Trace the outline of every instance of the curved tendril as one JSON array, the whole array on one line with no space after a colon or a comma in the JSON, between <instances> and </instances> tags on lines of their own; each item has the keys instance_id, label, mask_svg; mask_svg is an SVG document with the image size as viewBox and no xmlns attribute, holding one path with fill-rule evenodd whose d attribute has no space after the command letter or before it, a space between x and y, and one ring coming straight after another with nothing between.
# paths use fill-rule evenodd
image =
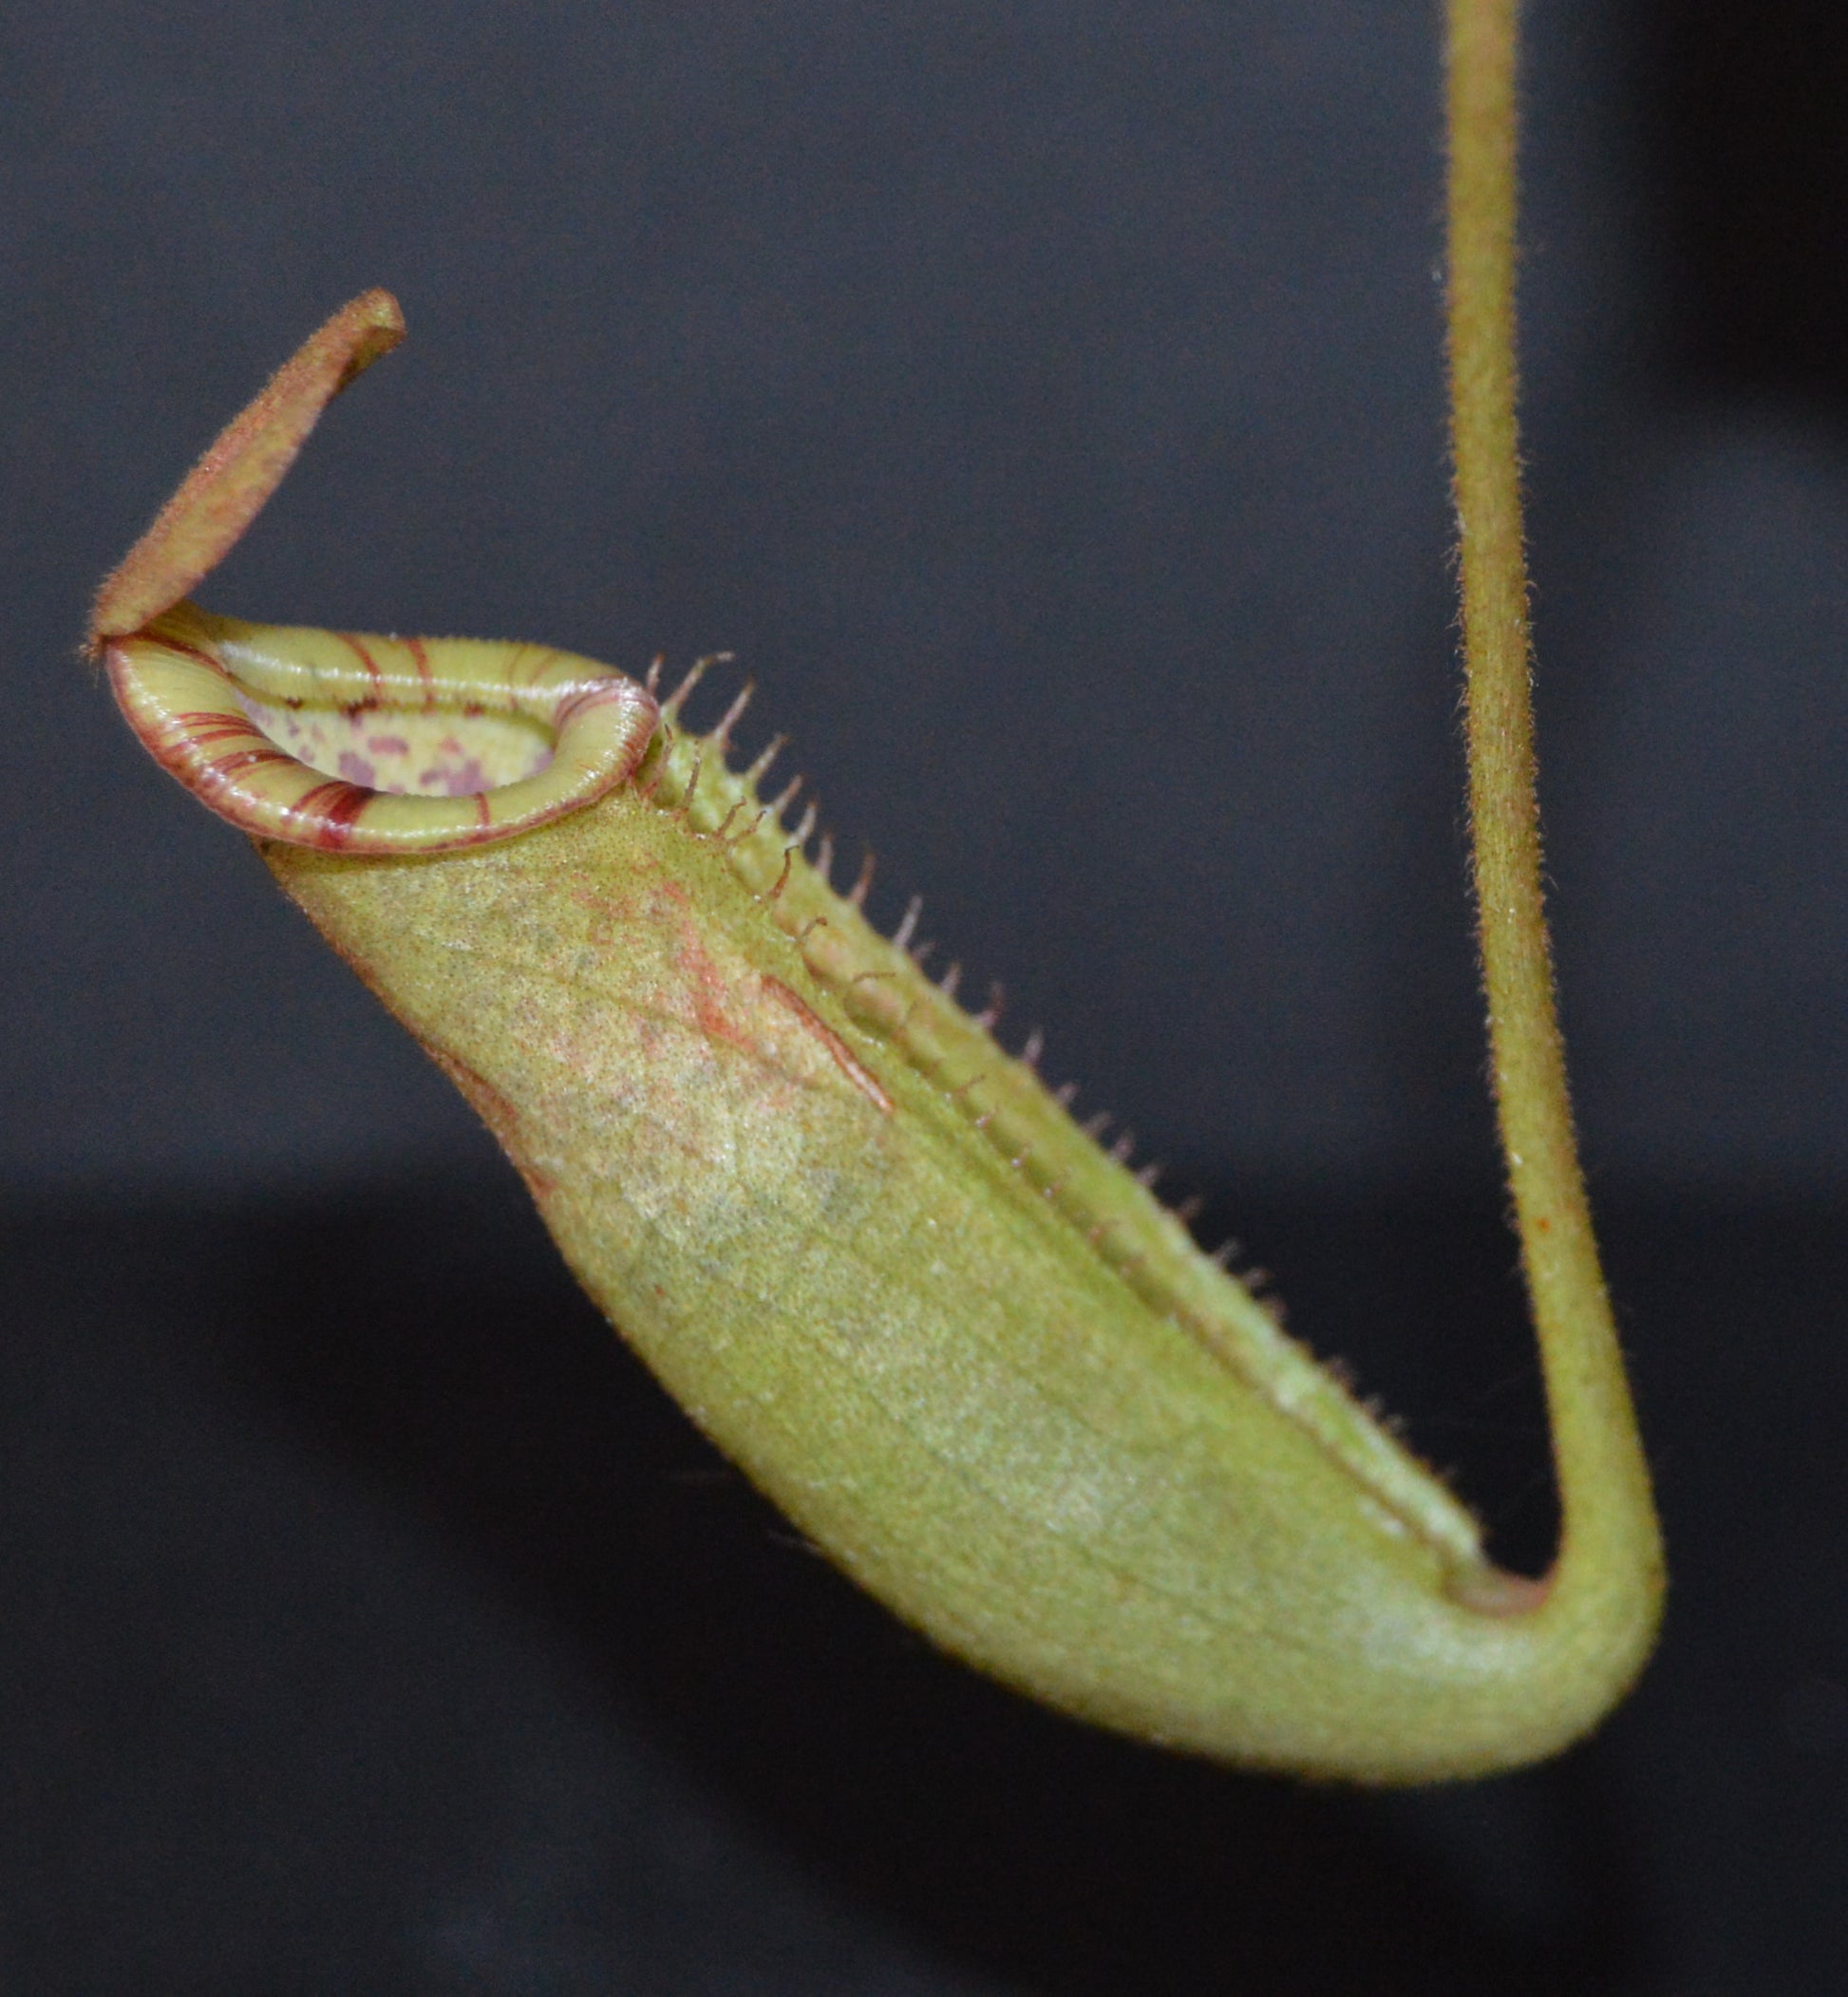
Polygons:
<instances>
[{"instance_id":1,"label":"curved tendril","mask_svg":"<svg viewBox=\"0 0 1848 1997\"><path fill-rule=\"evenodd\" d=\"M1515 354L1516 10L1514 0L1448 0L1448 307L1455 491L1461 548L1472 853L1499 1121L1547 1387L1563 1522L1559 1554L1543 1588L1545 1615L1582 1626L1627 1681L1647 1652L1659 1613L1664 1561L1648 1473L1593 1234L1573 1127L1543 908L1530 679L1531 654L1518 475Z\"/></svg>"},{"instance_id":2,"label":"curved tendril","mask_svg":"<svg viewBox=\"0 0 1848 1997\"><path fill-rule=\"evenodd\" d=\"M405 334L403 315L391 294L376 289L349 303L311 337L251 405L223 430L97 595L88 634L125 718L155 759L218 814L255 837L357 854L436 852L508 838L588 805L627 778L639 764L658 725L659 706L649 688L606 666L552 649L519 643L411 639L260 626L209 614L185 597L227 554L280 482L329 401Z\"/></svg>"}]
</instances>

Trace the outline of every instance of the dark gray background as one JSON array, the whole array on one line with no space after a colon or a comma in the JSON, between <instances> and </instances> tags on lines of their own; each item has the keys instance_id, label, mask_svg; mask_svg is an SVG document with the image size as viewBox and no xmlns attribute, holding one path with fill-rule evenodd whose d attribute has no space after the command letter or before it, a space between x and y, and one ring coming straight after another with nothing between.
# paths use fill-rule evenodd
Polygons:
<instances>
[{"instance_id":1,"label":"dark gray background","mask_svg":"<svg viewBox=\"0 0 1848 1997\"><path fill-rule=\"evenodd\" d=\"M547 638L631 667L727 646L761 685L754 735L786 727L843 843L878 848L885 918L922 890L930 933L1048 1031L1051 1062L1177 1162L1281 1280L1296 1329L1355 1362L1530 1566L1549 1543L1543 1441L1489 1143L1461 866L1439 361L1436 9L1379 0L1026 5L16 7L0 12L0 496L12 725L0 741L9 902L0 1065L0 1991L551 1992L1803 1992L1838 1987L1848 1950L1848 1628L1842 1607L1848 1245L1841 651L1848 623L1847 15L1831 0L1532 7L1525 339L1546 798L1565 998L1586 1137L1677 1557L1669 1640L1637 1699L1591 1747L1531 1778L1386 1802L1177 1764L1043 1716L934 1658L795 1543L657 1396L570 1289L483 1134L273 892L252 856L147 763L74 652L86 595L215 429L330 308L373 282L401 293L413 339L340 405L208 602L260 618Z\"/></svg>"}]
</instances>

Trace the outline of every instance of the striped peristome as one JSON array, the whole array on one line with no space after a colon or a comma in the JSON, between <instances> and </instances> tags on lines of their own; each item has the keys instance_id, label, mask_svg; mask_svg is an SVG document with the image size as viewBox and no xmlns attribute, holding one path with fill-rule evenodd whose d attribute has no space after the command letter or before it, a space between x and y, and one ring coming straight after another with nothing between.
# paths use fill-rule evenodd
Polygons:
<instances>
[{"instance_id":1,"label":"striped peristome","mask_svg":"<svg viewBox=\"0 0 1848 1997\"><path fill-rule=\"evenodd\" d=\"M436 852L512 837L593 802L636 768L655 730L658 705L645 686L611 668L550 648L519 643L393 637L259 625L210 613L182 599L133 635L106 640L103 652L111 686L131 727L158 761L220 816L255 837L355 854Z\"/></svg>"}]
</instances>

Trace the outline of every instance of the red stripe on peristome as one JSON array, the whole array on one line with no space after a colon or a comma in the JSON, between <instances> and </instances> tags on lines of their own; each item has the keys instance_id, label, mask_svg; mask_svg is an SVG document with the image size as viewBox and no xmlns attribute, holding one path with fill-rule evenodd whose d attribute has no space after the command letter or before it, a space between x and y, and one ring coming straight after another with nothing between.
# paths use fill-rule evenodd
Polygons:
<instances>
[{"instance_id":1,"label":"red stripe on peristome","mask_svg":"<svg viewBox=\"0 0 1848 1997\"><path fill-rule=\"evenodd\" d=\"M165 634L160 634L142 640L194 660L228 681L231 677L220 660L205 650Z\"/></svg>"},{"instance_id":2,"label":"red stripe on peristome","mask_svg":"<svg viewBox=\"0 0 1848 1997\"><path fill-rule=\"evenodd\" d=\"M433 673L428 659L424 641L417 636L404 641L412 658L414 666L424 688L424 704L426 711L432 711L438 704Z\"/></svg>"},{"instance_id":3,"label":"red stripe on peristome","mask_svg":"<svg viewBox=\"0 0 1848 1997\"><path fill-rule=\"evenodd\" d=\"M332 633L358 657L372 682L373 693L370 702L343 704L344 711L361 711L366 707L383 705L385 695L385 677L382 669L362 642L354 634L344 632Z\"/></svg>"},{"instance_id":4,"label":"red stripe on peristome","mask_svg":"<svg viewBox=\"0 0 1848 1997\"><path fill-rule=\"evenodd\" d=\"M306 843L335 850L349 843L357 820L378 793L335 779L312 788L286 809L286 817L307 820L313 833Z\"/></svg>"},{"instance_id":5,"label":"red stripe on peristome","mask_svg":"<svg viewBox=\"0 0 1848 1997\"><path fill-rule=\"evenodd\" d=\"M296 764L296 759L280 750L266 746L236 751L209 761L205 767L216 778L226 779L240 772L270 763Z\"/></svg>"},{"instance_id":6,"label":"red stripe on peristome","mask_svg":"<svg viewBox=\"0 0 1848 1997\"><path fill-rule=\"evenodd\" d=\"M582 687L573 692L554 710L553 725L556 729L562 729L591 706L621 699L624 683L613 677L608 681Z\"/></svg>"},{"instance_id":7,"label":"red stripe on peristome","mask_svg":"<svg viewBox=\"0 0 1848 1997\"><path fill-rule=\"evenodd\" d=\"M104 651L104 667L120 711L149 754L179 781L191 787L191 773L198 760L189 754L191 739L187 732L174 733L171 716L140 697L137 666L125 649L132 639L108 643ZM222 669L202 654L190 653L222 676Z\"/></svg>"},{"instance_id":8,"label":"red stripe on peristome","mask_svg":"<svg viewBox=\"0 0 1848 1997\"><path fill-rule=\"evenodd\" d=\"M168 725L177 730L177 740L199 747L233 740L268 740L249 724L219 716L217 725L208 727L187 723L177 717Z\"/></svg>"}]
</instances>

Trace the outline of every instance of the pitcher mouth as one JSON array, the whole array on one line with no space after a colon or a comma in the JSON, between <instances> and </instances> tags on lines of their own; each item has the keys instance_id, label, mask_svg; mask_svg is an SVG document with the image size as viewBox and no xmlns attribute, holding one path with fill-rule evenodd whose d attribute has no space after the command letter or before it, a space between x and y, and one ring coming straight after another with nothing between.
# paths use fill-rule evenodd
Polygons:
<instances>
[{"instance_id":1,"label":"pitcher mouth","mask_svg":"<svg viewBox=\"0 0 1848 1997\"><path fill-rule=\"evenodd\" d=\"M452 849L513 837L592 803L620 783L639 765L659 722L658 705L648 688L610 667L544 646L499 641L405 638L244 623L179 601L131 635L107 639L101 650L121 710L155 759L219 816L256 838L352 854L405 854Z\"/></svg>"},{"instance_id":2,"label":"pitcher mouth","mask_svg":"<svg viewBox=\"0 0 1848 1997\"><path fill-rule=\"evenodd\" d=\"M651 688L597 662L537 645L454 639L411 639L251 624L203 612L190 595L236 542L275 490L330 400L404 336L404 317L391 294L376 289L358 296L322 326L216 440L101 589L91 612L87 650L104 662L124 718L157 760L219 816L258 838L352 854L417 854L475 845L518 835L596 801L638 767L661 716Z\"/></svg>"}]
</instances>

